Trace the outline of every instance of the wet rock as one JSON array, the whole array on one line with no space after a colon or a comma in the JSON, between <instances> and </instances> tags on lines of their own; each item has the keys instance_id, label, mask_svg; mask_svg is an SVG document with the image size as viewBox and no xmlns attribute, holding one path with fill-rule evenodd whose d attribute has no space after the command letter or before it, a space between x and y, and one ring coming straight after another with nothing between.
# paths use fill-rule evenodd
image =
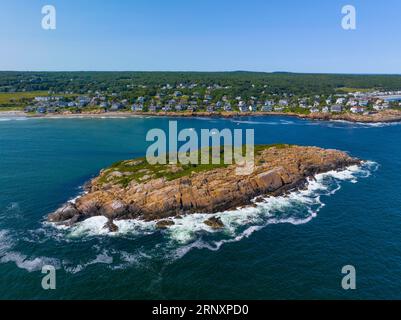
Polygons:
<instances>
[{"instance_id":1,"label":"wet rock","mask_svg":"<svg viewBox=\"0 0 401 320\"><path fill-rule=\"evenodd\" d=\"M115 225L112 219L109 219L107 223L104 226L104 228L108 229L111 232L117 232L119 229L117 225Z\"/></svg>"},{"instance_id":2,"label":"wet rock","mask_svg":"<svg viewBox=\"0 0 401 320\"><path fill-rule=\"evenodd\" d=\"M224 228L224 224L223 223L219 217L212 217L207 220L204 221L204 225L205 224L213 229L220 229Z\"/></svg>"},{"instance_id":3,"label":"wet rock","mask_svg":"<svg viewBox=\"0 0 401 320\"><path fill-rule=\"evenodd\" d=\"M79 214L78 210L76 208L73 204L69 203L68 203L59 209L48 217L48 221L53 222L59 222L66 221L71 219L75 216Z\"/></svg>"},{"instance_id":4,"label":"wet rock","mask_svg":"<svg viewBox=\"0 0 401 320\"><path fill-rule=\"evenodd\" d=\"M156 223L156 228L161 229L166 229L171 226L175 224L172 220L161 220Z\"/></svg>"}]
</instances>

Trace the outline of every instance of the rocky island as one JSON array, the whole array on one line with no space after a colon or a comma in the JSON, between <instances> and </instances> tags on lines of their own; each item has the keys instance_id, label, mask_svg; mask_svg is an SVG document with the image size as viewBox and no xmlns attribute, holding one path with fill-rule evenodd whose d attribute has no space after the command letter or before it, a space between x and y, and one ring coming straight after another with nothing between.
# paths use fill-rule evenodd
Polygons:
<instances>
[{"instance_id":1,"label":"rocky island","mask_svg":"<svg viewBox=\"0 0 401 320\"><path fill-rule=\"evenodd\" d=\"M86 186L87 192L73 202L69 202L48 217L49 222L71 225L94 216L104 216L109 219L104 227L113 232L119 230L113 221L123 219L142 219L148 221L157 221L156 227L167 228L175 223L171 218L194 213L209 213L212 217L204 222L209 226L216 229L223 227L222 221L212 214L219 212L253 204L253 199L264 196L277 196L306 185L307 179L319 173L342 169L351 165L360 164L361 160L351 157L347 154L337 150L289 145L257 145L255 149L255 170L247 176L236 175L236 165L159 165L149 165L145 158L121 161L104 170Z\"/></svg>"}]
</instances>

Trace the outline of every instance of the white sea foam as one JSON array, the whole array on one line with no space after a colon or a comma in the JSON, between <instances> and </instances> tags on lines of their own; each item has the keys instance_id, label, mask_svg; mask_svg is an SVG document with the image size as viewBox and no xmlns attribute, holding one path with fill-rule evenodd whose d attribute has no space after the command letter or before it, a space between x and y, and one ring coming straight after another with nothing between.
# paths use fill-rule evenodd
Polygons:
<instances>
[{"instance_id":1,"label":"white sea foam","mask_svg":"<svg viewBox=\"0 0 401 320\"><path fill-rule=\"evenodd\" d=\"M309 179L307 186L304 190L297 190L283 196L273 197L267 197L261 202L255 202L256 205L213 214L221 219L225 226L222 230L213 230L203 222L211 216L207 214L193 214L173 219L174 225L163 232L170 242L184 246L188 245L192 248L205 247L211 249L217 249L224 243L238 241L249 236L254 232L270 224L287 223L297 225L306 223L316 217L318 212L325 206L321 200L321 196L329 196L341 189L341 182L347 181L355 184L358 179L368 177L371 171L377 170L378 165L373 162L366 162L361 166L352 166L340 171L332 171L316 175L313 179ZM155 227L155 222L147 222L139 220L129 220L115 221L120 231L111 234L104 226L107 221L105 217L101 216L88 219L68 229L69 237L77 237L106 235L117 236L126 234L138 236L159 232ZM200 242L199 238L209 235L213 238L217 234L223 238L218 241ZM183 247L180 252L187 250Z\"/></svg>"},{"instance_id":2,"label":"white sea foam","mask_svg":"<svg viewBox=\"0 0 401 320\"><path fill-rule=\"evenodd\" d=\"M71 227L57 228L61 234L65 241L88 241L94 237L128 237L129 241L139 240L137 244L133 245L133 251L127 250L102 249L103 245L93 246L97 256L86 262L63 264L64 269L71 273L77 273L92 265L102 264L113 270L128 268L132 266L146 266L146 260L159 259L164 263L168 263L184 256L193 249L205 249L213 251L217 251L225 244L237 242L247 238L268 225L281 224L301 225L309 222L316 217L321 209L325 206L322 197L332 195L341 189L341 184L345 182L356 183L359 178L365 178L378 169L378 164L374 162L365 162L360 166L350 166L343 170L326 172L309 179L305 189L293 191L286 195L275 197L265 197L262 202L254 200L254 205L214 214L222 220L224 228L220 230L213 230L203 222L212 215L206 214L193 214L173 219L174 225L162 232L155 227L155 222L148 222L140 220L130 220L114 221L119 228L118 232L111 233L105 226L107 219L102 216L90 218ZM0 262L13 261L20 267L30 271L36 270L46 262L46 258L30 259L24 256L9 251ZM2 237L6 237L7 233L2 232L0 236L0 254L1 250ZM157 242L152 239L144 240L147 236L151 237L158 236Z\"/></svg>"},{"instance_id":3,"label":"white sea foam","mask_svg":"<svg viewBox=\"0 0 401 320\"><path fill-rule=\"evenodd\" d=\"M24 121L30 119L26 117L21 117L15 116L17 117L0 117L0 122L13 121Z\"/></svg>"},{"instance_id":4,"label":"white sea foam","mask_svg":"<svg viewBox=\"0 0 401 320\"><path fill-rule=\"evenodd\" d=\"M108 251L104 250L101 253L97 254L95 258L94 259L82 264L74 265L64 264L64 267L65 271L74 274L79 272L83 270L87 267L92 265L101 264L109 265L113 263L114 259L113 258L109 253Z\"/></svg>"},{"instance_id":5,"label":"white sea foam","mask_svg":"<svg viewBox=\"0 0 401 320\"><path fill-rule=\"evenodd\" d=\"M30 257L14 250L15 241L8 230L0 230L0 263L14 263L18 268L27 270L28 272L32 272L41 270L43 266L47 265L51 265L58 269L60 268L60 263L58 259L46 257Z\"/></svg>"},{"instance_id":6,"label":"white sea foam","mask_svg":"<svg viewBox=\"0 0 401 320\"><path fill-rule=\"evenodd\" d=\"M59 260L53 258L43 257L35 257L30 259L25 255L18 252L11 252L6 253L0 260L1 264L2 263L14 262L18 268L27 270L29 272L37 271L41 270L43 266L48 265L54 266L58 270L60 267Z\"/></svg>"}]
</instances>

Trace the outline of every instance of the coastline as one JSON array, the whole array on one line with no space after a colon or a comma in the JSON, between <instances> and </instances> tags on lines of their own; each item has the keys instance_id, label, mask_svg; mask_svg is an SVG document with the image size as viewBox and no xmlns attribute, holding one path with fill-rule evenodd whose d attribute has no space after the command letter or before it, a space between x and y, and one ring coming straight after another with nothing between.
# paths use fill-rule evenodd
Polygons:
<instances>
[{"instance_id":1,"label":"coastline","mask_svg":"<svg viewBox=\"0 0 401 320\"><path fill-rule=\"evenodd\" d=\"M171 165L160 172L160 168L147 164L145 158L139 158L121 161L101 170L99 174L87 184L85 194L67 203L48 216L48 222L70 226L95 216L104 216L109 220L104 227L114 233L118 229L113 221L136 219L147 221L159 221L161 229L171 225L171 219L192 214L212 214L254 205L253 199L259 203L264 196L281 196L290 191L304 188L309 178L313 178L317 174L340 170L352 165L360 165L362 161L338 150L290 145L260 145L255 154L255 168L245 176L236 174L236 165L213 167L201 167L195 172L193 167L188 168L178 165ZM221 221L212 220L204 222L216 228L221 228Z\"/></svg>"},{"instance_id":2,"label":"coastline","mask_svg":"<svg viewBox=\"0 0 401 320\"><path fill-rule=\"evenodd\" d=\"M335 114L327 113L302 114L291 112L205 112L130 112L132 111L98 112L68 113L52 114L30 114L23 111L0 111L0 117L13 117L40 118L56 119L71 118L98 118L145 117L171 117L194 118L224 118L247 117L274 116L297 117L295 118L304 119L324 121L345 121L357 123L384 123L401 122L401 110L387 110L368 115L364 115L348 113Z\"/></svg>"}]
</instances>

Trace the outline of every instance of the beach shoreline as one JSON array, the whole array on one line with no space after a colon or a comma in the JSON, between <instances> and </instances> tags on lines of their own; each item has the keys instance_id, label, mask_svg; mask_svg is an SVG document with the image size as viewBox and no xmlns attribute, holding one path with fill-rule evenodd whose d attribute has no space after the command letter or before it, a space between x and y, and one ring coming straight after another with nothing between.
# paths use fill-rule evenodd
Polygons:
<instances>
[{"instance_id":1,"label":"beach shoreline","mask_svg":"<svg viewBox=\"0 0 401 320\"><path fill-rule=\"evenodd\" d=\"M104 112L61 113L53 114L32 114L21 111L0 111L0 117L20 117L42 119L83 118L81 119L92 118L107 118L150 117L169 117L192 118L226 118L249 117L276 116L293 117L303 119L326 121L344 121L358 123L384 123L401 122L401 110L387 110L368 115L364 115L348 113L337 114L325 113L302 114L291 112L134 112L126 111Z\"/></svg>"}]
</instances>

